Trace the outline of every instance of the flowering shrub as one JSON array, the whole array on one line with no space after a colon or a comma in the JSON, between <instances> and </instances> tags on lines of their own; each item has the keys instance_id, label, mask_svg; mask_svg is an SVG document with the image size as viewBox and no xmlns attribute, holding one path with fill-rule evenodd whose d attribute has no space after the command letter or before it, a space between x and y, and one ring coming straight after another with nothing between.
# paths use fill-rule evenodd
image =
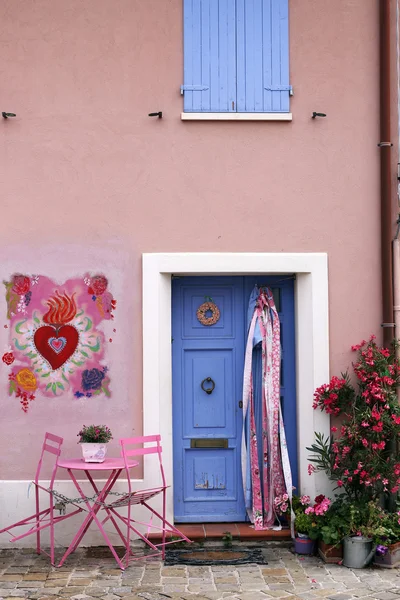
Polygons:
<instances>
[{"instance_id":1,"label":"flowering shrub","mask_svg":"<svg viewBox=\"0 0 400 600\"><path fill-rule=\"evenodd\" d=\"M400 455L389 453L389 444L400 436L400 408L397 398L396 388L400 383L400 365L395 353L396 347L391 351L376 344L375 337L371 335L371 339L351 348L358 353L358 360L352 365L357 379L357 388L353 387L347 373L340 378L333 377L329 383L318 388L314 395L314 408L342 418L341 428L332 427L332 433L340 433L336 439L316 433L316 442L308 450L312 452L310 459L309 474L317 470L324 470L333 481L353 500L362 500L366 502L383 494L396 493L400 487Z\"/></svg>"},{"instance_id":2,"label":"flowering shrub","mask_svg":"<svg viewBox=\"0 0 400 600\"><path fill-rule=\"evenodd\" d=\"M107 426L103 425L94 425L86 426L84 425L78 434L80 438L78 443L108 443L112 439L113 439L111 430Z\"/></svg>"}]
</instances>

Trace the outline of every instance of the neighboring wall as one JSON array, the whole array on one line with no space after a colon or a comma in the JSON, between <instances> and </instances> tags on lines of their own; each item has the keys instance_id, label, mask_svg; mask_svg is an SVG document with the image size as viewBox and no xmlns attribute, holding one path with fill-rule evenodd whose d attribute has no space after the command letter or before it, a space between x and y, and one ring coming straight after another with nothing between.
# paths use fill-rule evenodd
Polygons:
<instances>
[{"instance_id":1,"label":"neighboring wall","mask_svg":"<svg viewBox=\"0 0 400 600\"><path fill-rule=\"evenodd\" d=\"M0 122L1 243L1 279L8 280L14 272L46 275L59 283L88 273L105 272L117 304L115 315L115 338L106 348L110 369L112 398L73 399L69 396L54 400L38 396L25 415L16 399L7 397L7 366L1 365L0 479L31 478L37 454L29 451L48 428L65 435L68 452L76 452L75 435L83 423L105 422L121 434L140 433L142 425L141 291L141 256L143 252L327 252L329 257L331 369L336 374L351 361L349 346L372 333L380 334L380 266L379 243L378 3L374 0L290 0L291 83L295 94L290 103L294 122L180 122L182 78L182 0L71 0L62 3L49 0L3 0L0 7L0 110L17 112L17 118ZM1 348L7 344L5 299L1 293ZM327 119L311 120L312 111L326 112ZM163 110L163 120L146 117L149 112Z\"/></svg>"}]
</instances>

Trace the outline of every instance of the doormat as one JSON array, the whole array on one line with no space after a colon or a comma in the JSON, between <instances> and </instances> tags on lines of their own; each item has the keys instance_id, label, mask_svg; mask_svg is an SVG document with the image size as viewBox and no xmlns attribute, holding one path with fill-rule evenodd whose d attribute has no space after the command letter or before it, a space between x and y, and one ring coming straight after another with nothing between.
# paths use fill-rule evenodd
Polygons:
<instances>
[{"instance_id":1,"label":"doormat","mask_svg":"<svg viewBox=\"0 0 400 600\"><path fill-rule=\"evenodd\" d=\"M165 565L176 565L180 564L191 565L238 565L254 563L255 564L267 564L261 548L253 547L245 547L240 546L228 548L214 547L190 549L178 549L166 548Z\"/></svg>"}]
</instances>

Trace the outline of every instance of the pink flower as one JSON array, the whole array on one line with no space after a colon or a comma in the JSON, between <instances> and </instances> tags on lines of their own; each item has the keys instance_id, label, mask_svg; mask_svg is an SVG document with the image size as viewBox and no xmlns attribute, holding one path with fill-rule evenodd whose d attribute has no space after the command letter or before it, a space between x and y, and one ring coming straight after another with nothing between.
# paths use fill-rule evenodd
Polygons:
<instances>
[{"instance_id":1,"label":"pink flower","mask_svg":"<svg viewBox=\"0 0 400 600\"><path fill-rule=\"evenodd\" d=\"M311 464L309 464L308 467L308 474L311 475L316 471L316 468Z\"/></svg>"},{"instance_id":2,"label":"pink flower","mask_svg":"<svg viewBox=\"0 0 400 600\"><path fill-rule=\"evenodd\" d=\"M368 422L364 422L364 420L361 424L362 427L368 427L370 426Z\"/></svg>"},{"instance_id":3,"label":"pink flower","mask_svg":"<svg viewBox=\"0 0 400 600\"><path fill-rule=\"evenodd\" d=\"M310 497L311 496L304 495L302 497L301 495L300 501L303 506L305 505L309 505L311 500Z\"/></svg>"},{"instance_id":4,"label":"pink flower","mask_svg":"<svg viewBox=\"0 0 400 600\"><path fill-rule=\"evenodd\" d=\"M337 483L338 487L342 487L343 486L343 482L342 480L338 480Z\"/></svg>"},{"instance_id":5,"label":"pink flower","mask_svg":"<svg viewBox=\"0 0 400 600\"><path fill-rule=\"evenodd\" d=\"M310 514L314 514L314 508L310 506L309 507L305 509L305 514L309 515Z\"/></svg>"},{"instance_id":6,"label":"pink flower","mask_svg":"<svg viewBox=\"0 0 400 600\"><path fill-rule=\"evenodd\" d=\"M336 431L337 433L337 427L331 427L331 431L335 433Z\"/></svg>"},{"instance_id":7,"label":"pink flower","mask_svg":"<svg viewBox=\"0 0 400 600\"><path fill-rule=\"evenodd\" d=\"M363 443L364 447L368 447L368 442L364 437L362 440L362 445Z\"/></svg>"}]
</instances>

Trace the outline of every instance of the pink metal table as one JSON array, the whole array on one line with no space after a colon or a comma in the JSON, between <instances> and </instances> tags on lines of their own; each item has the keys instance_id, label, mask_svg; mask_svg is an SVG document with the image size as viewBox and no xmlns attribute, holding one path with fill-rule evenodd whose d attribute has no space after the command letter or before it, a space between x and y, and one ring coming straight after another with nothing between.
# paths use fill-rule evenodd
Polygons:
<instances>
[{"instance_id":1,"label":"pink metal table","mask_svg":"<svg viewBox=\"0 0 400 600\"><path fill-rule=\"evenodd\" d=\"M70 545L63 556L58 566L60 567L71 553L75 551L93 521L97 525L120 568L124 570L124 566L117 554L103 527L102 522L97 518L97 514L119 477L121 472L125 470L125 466L123 458L106 458L104 462L100 463L90 463L84 462L82 458L76 459L58 460L58 467L66 469L69 475L80 495L87 507L88 513ZM73 471L83 471L89 481L97 496L95 500L91 503L89 498L85 495L74 474ZM102 489L99 490L89 471L111 471L109 476ZM105 509L124 545L126 545L126 541L111 512L106 507ZM128 467L133 468L139 464L137 460L128 460Z\"/></svg>"}]
</instances>

